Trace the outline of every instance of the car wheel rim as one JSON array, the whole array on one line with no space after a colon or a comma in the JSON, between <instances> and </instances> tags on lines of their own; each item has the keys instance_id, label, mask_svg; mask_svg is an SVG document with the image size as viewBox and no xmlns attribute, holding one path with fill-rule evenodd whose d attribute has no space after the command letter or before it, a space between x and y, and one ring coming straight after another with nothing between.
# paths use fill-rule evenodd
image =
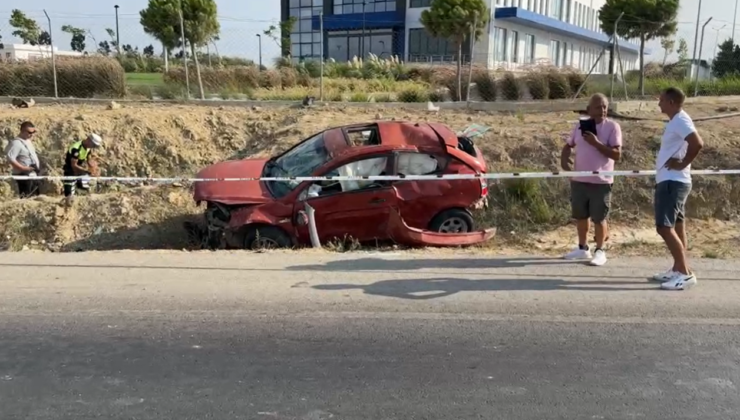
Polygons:
<instances>
[{"instance_id":1,"label":"car wheel rim","mask_svg":"<svg viewBox=\"0 0 740 420\"><path fill-rule=\"evenodd\" d=\"M268 238L258 238L260 239L256 239L253 243L253 248L258 249L269 249L278 248L279 244L274 239Z\"/></svg>"},{"instance_id":2,"label":"car wheel rim","mask_svg":"<svg viewBox=\"0 0 740 420\"><path fill-rule=\"evenodd\" d=\"M468 229L467 223L461 218L454 217L456 218L451 218L444 221L440 227L439 232L442 233L467 233Z\"/></svg>"}]
</instances>

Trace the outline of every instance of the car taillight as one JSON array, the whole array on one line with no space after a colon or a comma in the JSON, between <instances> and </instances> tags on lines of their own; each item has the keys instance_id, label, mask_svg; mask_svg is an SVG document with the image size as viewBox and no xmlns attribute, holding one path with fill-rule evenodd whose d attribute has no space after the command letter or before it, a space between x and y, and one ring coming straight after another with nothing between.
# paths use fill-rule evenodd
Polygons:
<instances>
[{"instance_id":1,"label":"car taillight","mask_svg":"<svg viewBox=\"0 0 740 420\"><path fill-rule=\"evenodd\" d=\"M480 179L481 185L481 197L486 197L488 194L488 184L486 179L482 178Z\"/></svg>"}]
</instances>

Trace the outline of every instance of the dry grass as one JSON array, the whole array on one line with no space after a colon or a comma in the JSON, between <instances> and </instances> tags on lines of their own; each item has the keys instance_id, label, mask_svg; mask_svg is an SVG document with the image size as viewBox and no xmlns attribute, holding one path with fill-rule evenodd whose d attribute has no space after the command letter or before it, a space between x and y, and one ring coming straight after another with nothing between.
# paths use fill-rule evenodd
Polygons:
<instances>
[{"instance_id":1,"label":"dry grass","mask_svg":"<svg viewBox=\"0 0 740 420\"><path fill-rule=\"evenodd\" d=\"M118 61L109 58L95 57L59 57L56 64L58 91L60 97L78 97L82 98L103 97L121 98L126 94L124 70ZM51 60L11 62L0 60L0 96L43 97L54 97L54 80Z\"/></svg>"},{"instance_id":2,"label":"dry grass","mask_svg":"<svg viewBox=\"0 0 740 420\"><path fill-rule=\"evenodd\" d=\"M112 110L87 106L40 106L27 110L0 110L0 127L6 139L14 134L21 119L31 119L40 130L37 146L41 156L59 175L65 143L95 127L107 141L102 175L139 176L190 176L204 166L222 159L274 155L311 134L327 127L348 123L374 120L378 111L332 106L308 109L268 108L260 109L225 107L220 109L194 106L140 106ZM86 249L153 247L179 248L188 242L185 233L176 226L197 212L184 189L150 188L132 190L130 186L114 185L102 188L99 194L80 198L70 224L60 223L56 204L62 197L44 198L24 202L12 198L9 184L0 184L0 242L14 249L34 243L61 243ZM394 109L393 113L381 117L418 121L438 121L460 130L473 121L493 128L478 141L492 172L520 170L556 170L563 136L576 118L576 114L503 114L457 111L444 111L437 115L408 109ZM568 183L563 180L517 180L491 185L491 208L476 215L481 226L496 226L501 237L497 242L512 246L536 247L543 252L558 252L571 242L573 228L568 225ZM735 177L696 177L689 209L689 217L713 221L702 225L702 235L691 239L707 246L701 252L722 257L736 248L721 245L737 235L737 226L732 223L740 214L740 184ZM616 231L624 232L615 245L625 250L641 248L629 244L654 238L650 224L645 224L652 206L652 182L646 178L620 178L615 186L613 218ZM740 131L740 120L729 119L697 124L707 144L695 165L696 169L710 167L734 168L740 166L740 149L733 133ZM624 158L618 169L643 169L652 167L662 122L621 122L625 138ZM697 116L716 113L717 103L692 102L688 111ZM334 249L355 249L352 241L333 244ZM721 100L724 106L738 105L740 98ZM631 114L659 118L658 113L637 111ZM51 194L58 194L59 184L45 188Z\"/></svg>"}]
</instances>

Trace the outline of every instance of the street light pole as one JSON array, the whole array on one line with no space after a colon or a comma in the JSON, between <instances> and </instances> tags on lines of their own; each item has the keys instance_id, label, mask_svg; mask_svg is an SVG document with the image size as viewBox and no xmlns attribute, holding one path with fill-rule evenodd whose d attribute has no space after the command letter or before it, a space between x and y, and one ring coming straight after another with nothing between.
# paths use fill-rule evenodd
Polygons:
<instances>
[{"instance_id":1,"label":"street light pole","mask_svg":"<svg viewBox=\"0 0 740 420\"><path fill-rule=\"evenodd\" d=\"M262 41L261 34L256 34L257 38L258 36L259 43L258 41L259 49L259 69L261 72L263 67L262 64Z\"/></svg>"},{"instance_id":2,"label":"street light pole","mask_svg":"<svg viewBox=\"0 0 740 420\"><path fill-rule=\"evenodd\" d=\"M734 41L736 22L738 10L738 0L736 0L735 5L733 21L732 25L732 33L731 40L732 38L733 48L734 46Z\"/></svg>"},{"instance_id":3,"label":"street light pole","mask_svg":"<svg viewBox=\"0 0 740 420\"><path fill-rule=\"evenodd\" d=\"M121 52L120 42L119 27L119 18L118 13L119 5L114 6L115 10L116 28L116 41L117 53L120 58Z\"/></svg>"},{"instance_id":4,"label":"street light pole","mask_svg":"<svg viewBox=\"0 0 740 420\"><path fill-rule=\"evenodd\" d=\"M704 35L706 26L708 25L713 18L711 16L704 24L702 27L701 34L701 38L699 50L699 57L697 65L697 74L695 82L694 95L694 96L698 96L699 73L700 66L701 62L701 58L703 45Z\"/></svg>"},{"instance_id":5,"label":"street light pole","mask_svg":"<svg viewBox=\"0 0 740 420\"><path fill-rule=\"evenodd\" d=\"M699 42L698 38L699 36L699 27L701 15L702 0L699 0L696 26L694 44L691 67L691 75L690 80L694 75L694 70L693 70L696 59L697 47ZM698 66L697 68L697 79L698 77Z\"/></svg>"}]
</instances>

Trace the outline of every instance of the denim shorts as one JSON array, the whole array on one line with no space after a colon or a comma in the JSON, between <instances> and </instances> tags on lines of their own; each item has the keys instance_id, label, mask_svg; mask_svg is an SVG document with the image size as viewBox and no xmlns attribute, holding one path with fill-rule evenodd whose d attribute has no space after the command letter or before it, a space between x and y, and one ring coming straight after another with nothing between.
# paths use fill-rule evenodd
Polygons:
<instances>
[{"instance_id":1,"label":"denim shorts","mask_svg":"<svg viewBox=\"0 0 740 420\"><path fill-rule=\"evenodd\" d=\"M655 222L657 227L674 227L676 223L683 222L685 215L685 205L692 187L691 183L685 183L677 181L665 181L658 183L655 187L654 202Z\"/></svg>"}]
</instances>

